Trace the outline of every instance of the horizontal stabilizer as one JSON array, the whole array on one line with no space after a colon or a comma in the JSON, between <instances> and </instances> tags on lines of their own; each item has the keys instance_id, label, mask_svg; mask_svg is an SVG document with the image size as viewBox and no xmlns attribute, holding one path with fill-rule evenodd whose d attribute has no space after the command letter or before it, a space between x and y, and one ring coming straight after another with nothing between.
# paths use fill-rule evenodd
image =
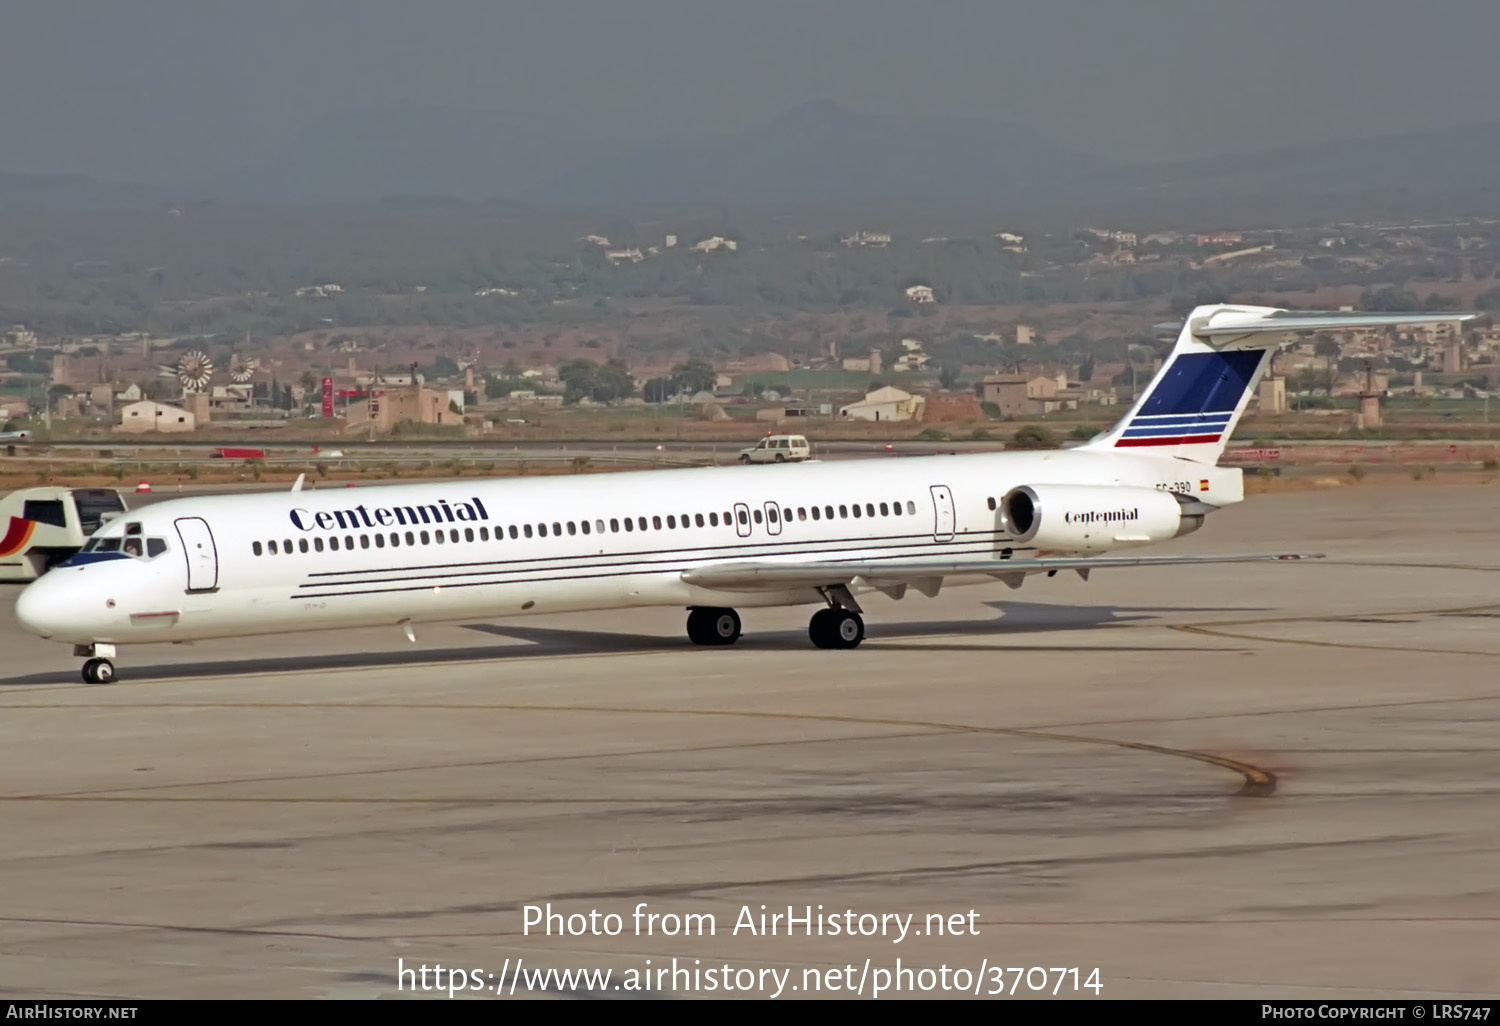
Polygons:
<instances>
[{"instance_id":1,"label":"horizontal stabilizer","mask_svg":"<svg viewBox=\"0 0 1500 1026\"><path fill-rule=\"evenodd\" d=\"M1205 316L1194 316L1188 321L1194 336L1217 342L1249 335L1303 331L1345 331L1360 328L1394 327L1425 324L1464 322L1479 318L1482 314L1471 312L1422 311L1379 313L1356 311L1299 311L1259 307L1241 307L1227 306Z\"/></svg>"},{"instance_id":2,"label":"horizontal stabilizer","mask_svg":"<svg viewBox=\"0 0 1500 1026\"><path fill-rule=\"evenodd\" d=\"M947 562L895 562L743 563L712 565L682 572L684 582L709 589L740 591L767 591L848 585L858 579L883 590L897 583L908 583L925 593L936 594L935 582L946 576L983 575L1015 581L1023 575L1068 570L1087 571L1110 568L1311 560L1323 558L1321 554L1224 555L1220 556L1117 556L974 560Z\"/></svg>"}]
</instances>

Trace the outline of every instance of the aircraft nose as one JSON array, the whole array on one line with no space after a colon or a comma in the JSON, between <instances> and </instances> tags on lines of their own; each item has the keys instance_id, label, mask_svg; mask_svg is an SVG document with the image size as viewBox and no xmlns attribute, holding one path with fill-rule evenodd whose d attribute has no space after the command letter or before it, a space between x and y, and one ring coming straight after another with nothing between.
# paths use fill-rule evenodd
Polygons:
<instances>
[{"instance_id":1,"label":"aircraft nose","mask_svg":"<svg viewBox=\"0 0 1500 1026\"><path fill-rule=\"evenodd\" d=\"M27 586L16 599L15 615L22 628L47 639L64 630L69 621L67 594L69 590L54 574L48 574Z\"/></svg>"}]
</instances>

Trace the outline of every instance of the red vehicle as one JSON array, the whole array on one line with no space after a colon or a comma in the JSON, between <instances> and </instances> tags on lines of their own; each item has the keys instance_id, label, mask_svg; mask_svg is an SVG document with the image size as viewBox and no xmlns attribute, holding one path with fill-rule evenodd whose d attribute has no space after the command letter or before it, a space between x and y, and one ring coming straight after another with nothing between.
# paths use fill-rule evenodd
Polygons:
<instances>
[{"instance_id":1,"label":"red vehicle","mask_svg":"<svg viewBox=\"0 0 1500 1026\"><path fill-rule=\"evenodd\" d=\"M237 459L266 459L266 454L263 450L251 448L218 448L210 454L210 458Z\"/></svg>"}]
</instances>

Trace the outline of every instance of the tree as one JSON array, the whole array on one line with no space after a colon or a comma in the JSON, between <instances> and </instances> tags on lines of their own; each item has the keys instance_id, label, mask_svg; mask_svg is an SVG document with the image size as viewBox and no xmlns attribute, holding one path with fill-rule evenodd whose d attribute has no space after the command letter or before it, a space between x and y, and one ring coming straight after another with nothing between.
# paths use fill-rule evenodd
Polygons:
<instances>
[{"instance_id":1,"label":"tree","mask_svg":"<svg viewBox=\"0 0 1500 1026\"><path fill-rule=\"evenodd\" d=\"M643 398L649 403L663 403L679 393L672 379L665 377L657 377L648 380L643 386L642 391Z\"/></svg>"},{"instance_id":2,"label":"tree","mask_svg":"<svg viewBox=\"0 0 1500 1026\"><path fill-rule=\"evenodd\" d=\"M949 365L945 365L939 369L939 381L943 389L951 391L956 388L959 383L961 372L961 368L956 367Z\"/></svg>"},{"instance_id":3,"label":"tree","mask_svg":"<svg viewBox=\"0 0 1500 1026\"><path fill-rule=\"evenodd\" d=\"M1008 447L1015 449L1051 449L1059 447L1055 437L1049 429L1040 425L1024 425L1015 432Z\"/></svg>"},{"instance_id":4,"label":"tree","mask_svg":"<svg viewBox=\"0 0 1500 1026\"><path fill-rule=\"evenodd\" d=\"M717 382L717 373L711 364L700 358L693 358L675 366L672 371L671 382L677 390L691 394L701 391L712 391Z\"/></svg>"},{"instance_id":5,"label":"tree","mask_svg":"<svg viewBox=\"0 0 1500 1026\"><path fill-rule=\"evenodd\" d=\"M1342 352L1342 347L1332 336L1320 332L1314 336L1315 342L1314 349L1315 355L1323 359L1327 368L1331 371L1335 365Z\"/></svg>"},{"instance_id":6,"label":"tree","mask_svg":"<svg viewBox=\"0 0 1500 1026\"><path fill-rule=\"evenodd\" d=\"M1092 380L1095 369L1095 362L1094 355L1091 353L1084 357L1079 366L1078 375L1079 381L1086 383Z\"/></svg>"}]
</instances>

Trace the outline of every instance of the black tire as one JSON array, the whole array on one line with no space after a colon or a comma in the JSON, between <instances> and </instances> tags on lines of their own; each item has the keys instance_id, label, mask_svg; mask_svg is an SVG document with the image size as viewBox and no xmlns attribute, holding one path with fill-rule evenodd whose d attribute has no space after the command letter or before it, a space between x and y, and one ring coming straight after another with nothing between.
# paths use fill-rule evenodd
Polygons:
<instances>
[{"instance_id":1,"label":"black tire","mask_svg":"<svg viewBox=\"0 0 1500 1026\"><path fill-rule=\"evenodd\" d=\"M782 463L786 462L786 456L781 453L777 453L774 458L774 461L778 463Z\"/></svg>"},{"instance_id":2,"label":"black tire","mask_svg":"<svg viewBox=\"0 0 1500 1026\"><path fill-rule=\"evenodd\" d=\"M687 633L693 643L706 646L718 646L731 645L737 641L741 635L741 620L735 610L727 608L704 608L691 609L687 624Z\"/></svg>"},{"instance_id":3,"label":"black tire","mask_svg":"<svg viewBox=\"0 0 1500 1026\"><path fill-rule=\"evenodd\" d=\"M749 465L751 462L751 458L747 455L742 455L740 458L740 462L745 465Z\"/></svg>"},{"instance_id":4,"label":"black tire","mask_svg":"<svg viewBox=\"0 0 1500 1026\"><path fill-rule=\"evenodd\" d=\"M835 635L831 621L835 611L827 607L814 613L809 623L809 637L815 647L826 649L835 647Z\"/></svg>"},{"instance_id":5,"label":"black tire","mask_svg":"<svg viewBox=\"0 0 1500 1026\"><path fill-rule=\"evenodd\" d=\"M94 676L94 673L97 660L91 658L82 665L81 675L84 683L89 684L97 683Z\"/></svg>"},{"instance_id":6,"label":"black tire","mask_svg":"<svg viewBox=\"0 0 1500 1026\"><path fill-rule=\"evenodd\" d=\"M851 649L857 647L864 639L865 634L863 620L858 614L846 609L827 608L814 614L809 624L809 636L815 646L824 649Z\"/></svg>"}]
</instances>

